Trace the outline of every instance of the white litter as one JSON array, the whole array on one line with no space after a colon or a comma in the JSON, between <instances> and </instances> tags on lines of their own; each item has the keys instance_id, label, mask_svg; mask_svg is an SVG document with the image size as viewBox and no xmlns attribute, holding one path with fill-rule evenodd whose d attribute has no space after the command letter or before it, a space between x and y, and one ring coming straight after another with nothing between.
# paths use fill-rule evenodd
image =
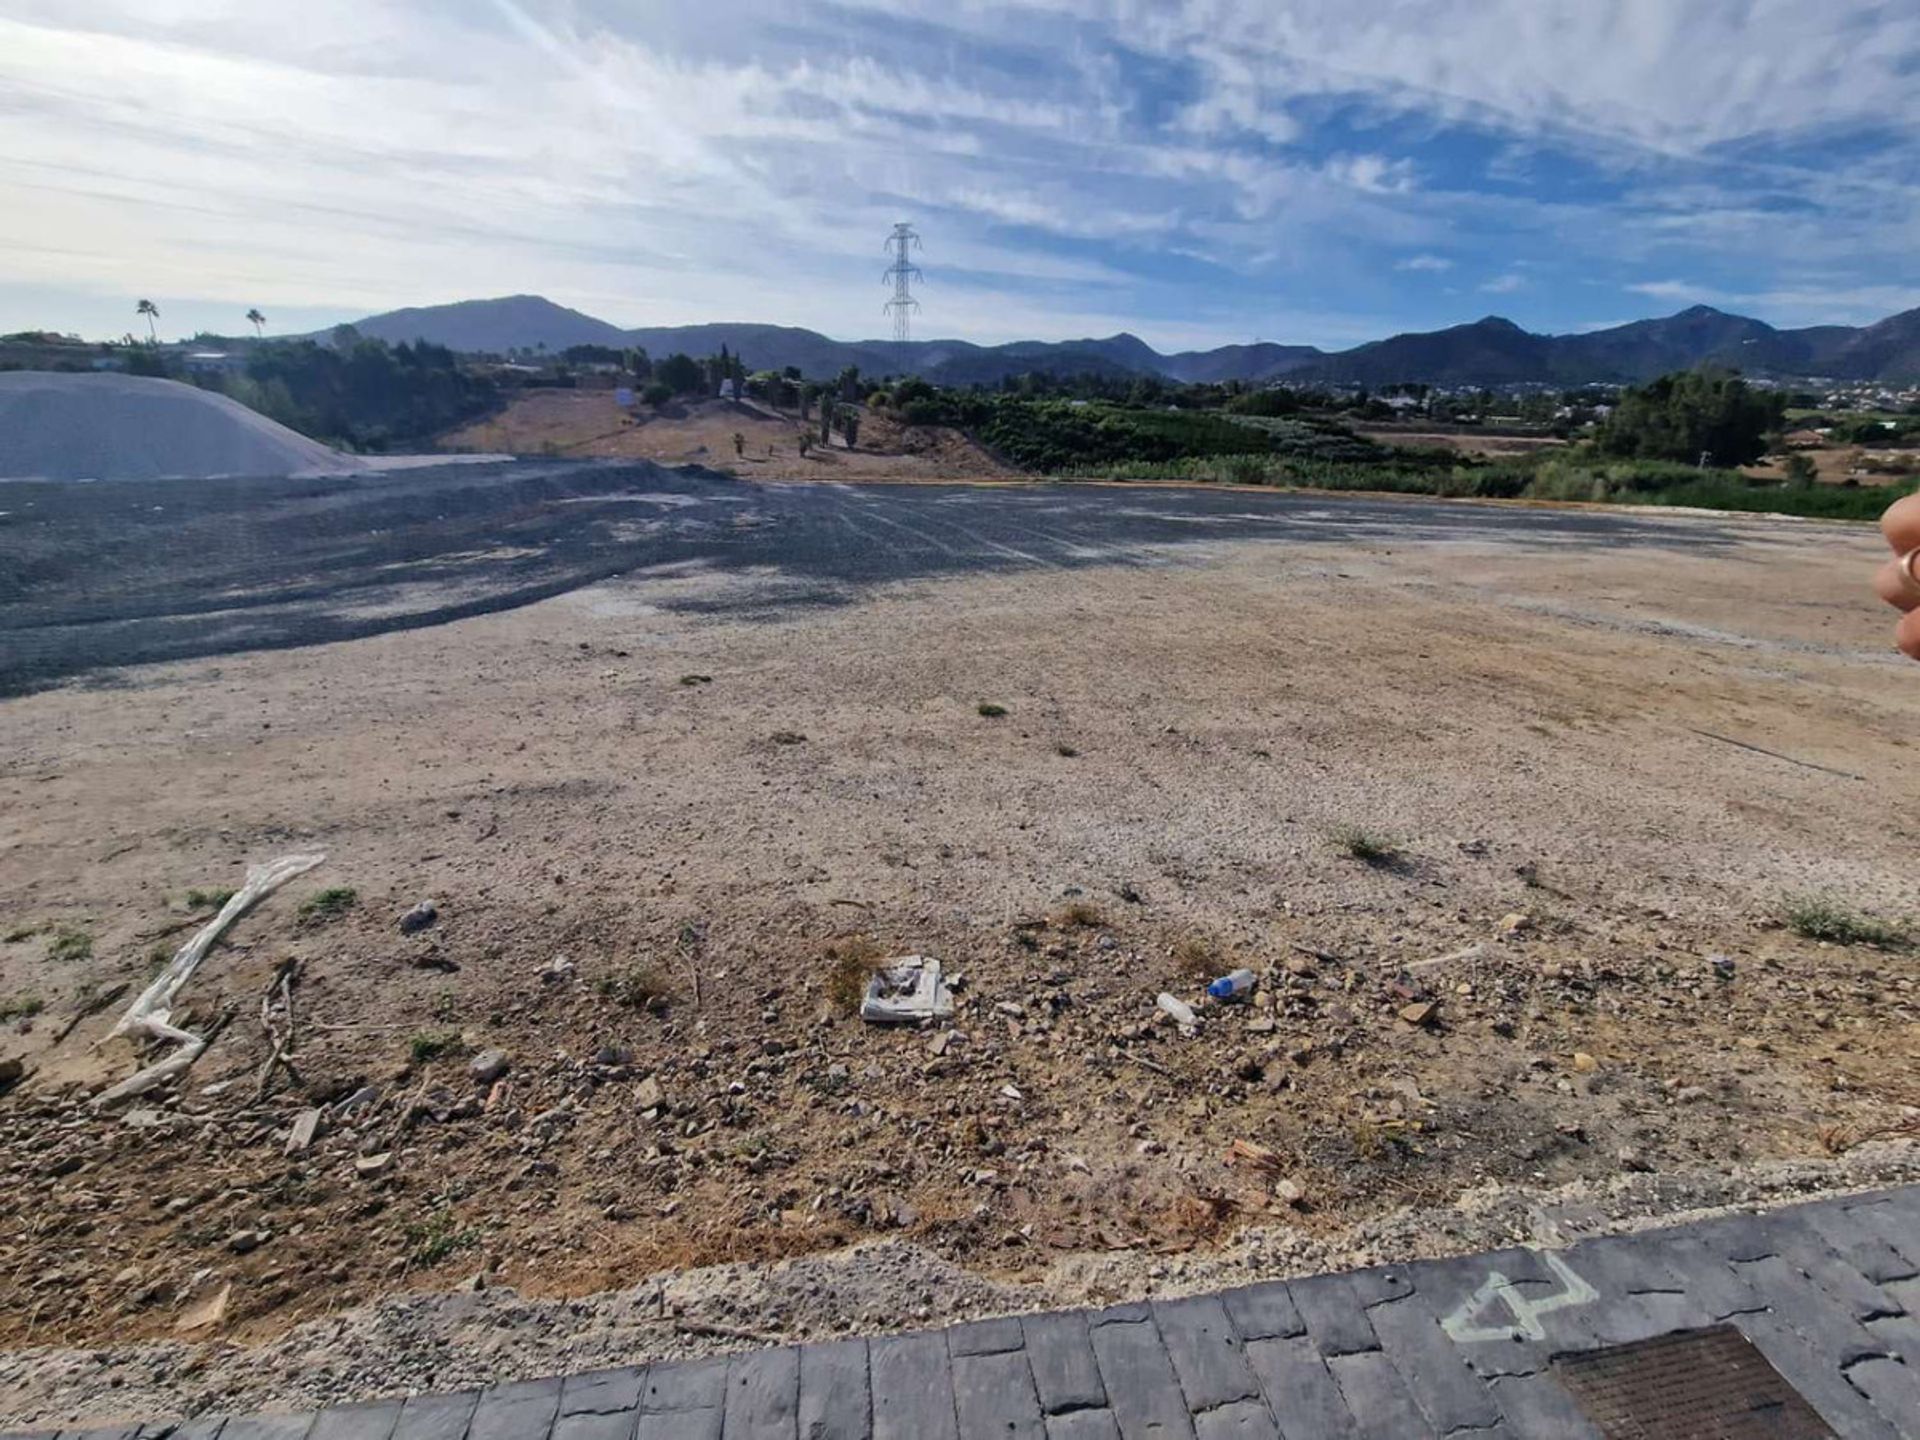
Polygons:
<instances>
[{"instance_id":1,"label":"white litter","mask_svg":"<svg viewBox=\"0 0 1920 1440\"><path fill-rule=\"evenodd\" d=\"M226 903L216 916L177 952L172 960L139 996L103 1040L129 1034L173 1041L179 1047L166 1057L95 1097L91 1104L99 1108L149 1091L188 1069L205 1049L206 1041L170 1023L173 1000L225 930L263 898L297 876L324 862L323 853L293 854L249 869L243 886Z\"/></svg>"},{"instance_id":2,"label":"white litter","mask_svg":"<svg viewBox=\"0 0 1920 1440\"><path fill-rule=\"evenodd\" d=\"M917 1025L951 1016L953 1009L952 993L943 980L940 963L929 957L915 955L889 959L872 977L860 1007L860 1017L869 1023Z\"/></svg>"},{"instance_id":3,"label":"white litter","mask_svg":"<svg viewBox=\"0 0 1920 1440\"><path fill-rule=\"evenodd\" d=\"M1159 1009L1175 1021L1183 1033L1192 1034L1197 1028L1197 1016L1191 1007L1170 993L1161 991L1156 1002Z\"/></svg>"}]
</instances>

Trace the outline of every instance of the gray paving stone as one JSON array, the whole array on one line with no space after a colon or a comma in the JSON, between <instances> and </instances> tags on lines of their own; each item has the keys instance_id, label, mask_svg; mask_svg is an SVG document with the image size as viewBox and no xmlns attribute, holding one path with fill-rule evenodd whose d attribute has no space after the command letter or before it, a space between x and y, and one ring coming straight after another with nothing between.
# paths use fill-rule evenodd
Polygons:
<instances>
[{"instance_id":1,"label":"gray paving stone","mask_svg":"<svg viewBox=\"0 0 1920 1440\"><path fill-rule=\"evenodd\" d=\"M1124 1440L1192 1440L1194 1430L1170 1359L1150 1316L1137 1321L1097 1324L1091 1328L1090 1338L1113 1415Z\"/></svg>"},{"instance_id":2,"label":"gray paving stone","mask_svg":"<svg viewBox=\"0 0 1920 1440\"><path fill-rule=\"evenodd\" d=\"M1886 1239L1877 1221L1899 1214L1879 1201L1866 1204L1817 1205L1800 1212L1801 1221L1835 1251L1838 1257L1874 1285L1911 1278L1920 1273L1920 1264ZM1920 1236L1915 1237L1915 1248L1920 1250Z\"/></svg>"},{"instance_id":3,"label":"gray paving stone","mask_svg":"<svg viewBox=\"0 0 1920 1440\"><path fill-rule=\"evenodd\" d=\"M800 1353L798 1421L800 1440L863 1440L871 1433L871 1404L868 1373L868 1342L863 1338L805 1346Z\"/></svg>"},{"instance_id":4,"label":"gray paving stone","mask_svg":"<svg viewBox=\"0 0 1920 1440\"><path fill-rule=\"evenodd\" d=\"M1840 1368L1860 1359L1884 1353L1884 1345L1785 1258L1777 1255L1735 1266L1768 1304L1769 1313L1797 1334L1825 1361Z\"/></svg>"},{"instance_id":5,"label":"gray paving stone","mask_svg":"<svg viewBox=\"0 0 1920 1440\"><path fill-rule=\"evenodd\" d=\"M1920 1319L1908 1314L1866 1321L1864 1328L1879 1342L1884 1345L1888 1354L1915 1368L1916 1373L1920 1373Z\"/></svg>"},{"instance_id":6,"label":"gray paving stone","mask_svg":"<svg viewBox=\"0 0 1920 1440\"><path fill-rule=\"evenodd\" d=\"M729 1360L726 1356L705 1359L653 1366L648 1369L638 1397L641 1413L673 1413L724 1407Z\"/></svg>"},{"instance_id":7,"label":"gray paving stone","mask_svg":"<svg viewBox=\"0 0 1920 1440\"><path fill-rule=\"evenodd\" d=\"M1258 1381L1244 1359L1241 1341L1219 1296L1207 1296L1152 1303L1153 1317L1172 1362L1189 1409L1196 1412L1260 1396Z\"/></svg>"},{"instance_id":8,"label":"gray paving stone","mask_svg":"<svg viewBox=\"0 0 1920 1440\"><path fill-rule=\"evenodd\" d=\"M1279 1431L1271 1414L1263 1402L1256 1400L1241 1400L1194 1414L1193 1421L1197 1440L1279 1440Z\"/></svg>"},{"instance_id":9,"label":"gray paving stone","mask_svg":"<svg viewBox=\"0 0 1920 1440\"><path fill-rule=\"evenodd\" d=\"M217 1440L230 1417L218 1414L201 1416L161 1426L143 1427L143 1440Z\"/></svg>"},{"instance_id":10,"label":"gray paving stone","mask_svg":"<svg viewBox=\"0 0 1920 1440\"><path fill-rule=\"evenodd\" d=\"M1420 1437L1434 1433L1419 1411L1402 1377L1389 1359L1378 1350L1331 1357L1326 1362L1362 1436Z\"/></svg>"},{"instance_id":11,"label":"gray paving stone","mask_svg":"<svg viewBox=\"0 0 1920 1440\"><path fill-rule=\"evenodd\" d=\"M1029 1366L1043 1410L1049 1414L1105 1407L1108 1401L1090 1341L1086 1317L1078 1312L1027 1315L1021 1321Z\"/></svg>"},{"instance_id":12,"label":"gray paving stone","mask_svg":"<svg viewBox=\"0 0 1920 1440\"><path fill-rule=\"evenodd\" d=\"M390 1440L402 1409L403 1401L379 1401L333 1407L320 1412L308 1434L308 1440Z\"/></svg>"},{"instance_id":13,"label":"gray paving stone","mask_svg":"<svg viewBox=\"0 0 1920 1440\"><path fill-rule=\"evenodd\" d=\"M1247 1361L1259 1379L1284 1440L1344 1440L1355 1435L1353 1419L1328 1368L1307 1335L1248 1341L1246 1348Z\"/></svg>"},{"instance_id":14,"label":"gray paving stone","mask_svg":"<svg viewBox=\"0 0 1920 1440\"><path fill-rule=\"evenodd\" d=\"M1802 1337L1771 1312L1733 1317L1730 1322L1746 1335L1780 1374L1801 1394L1842 1440L1895 1440L1896 1433L1864 1397L1847 1382L1840 1367L1815 1352Z\"/></svg>"},{"instance_id":15,"label":"gray paving stone","mask_svg":"<svg viewBox=\"0 0 1920 1440\"><path fill-rule=\"evenodd\" d=\"M1377 1350L1378 1342L1356 1293L1344 1275L1324 1275L1290 1282L1289 1289L1307 1332L1327 1357Z\"/></svg>"},{"instance_id":16,"label":"gray paving stone","mask_svg":"<svg viewBox=\"0 0 1920 1440\"><path fill-rule=\"evenodd\" d=\"M304 1440L315 1420L314 1414L296 1415L258 1415L229 1420L221 1432L221 1440Z\"/></svg>"},{"instance_id":17,"label":"gray paving stone","mask_svg":"<svg viewBox=\"0 0 1920 1440\"><path fill-rule=\"evenodd\" d=\"M546 1435L557 1412L561 1388L561 1380L554 1378L519 1382L489 1388L481 1393L468 1430L468 1440L522 1440Z\"/></svg>"},{"instance_id":18,"label":"gray paving stone","mask_svg":"<svg viewBox=\"0 0 1920 1440\"><path fill-rule=\"evenodd\" d=\"M1149 1318L1151 1311L1149 1303L1142 1301L1115 1305L1093 1312L1088 1319L1090 1327L1110 1323L1133 1323Z\"/></svg>"},{"instance_id":19,"label":"gray paving stone","mask_svg":"<svg viewBox=\"0 0 1920 1440\"><path fill-rule=\"evenodd\" d=\"M1347 1278L1361 1304L1367 1308L1405 1298L1415 1292L1416 1284L1415 1267L1403 1265L1399 1266L1376 1266L1348 1273Z\"/></svg>"},{"instance_id":20,"label":"gray paving stone","mask_svg":"<svg viewBox=\"0 0 1920 1440\"><path fill-rule=\"evenodd\" d=\"M143 1427L139 1422L129 1424L58 1432L68 1440L137 1440Z\"/></svg>"},{"instance_id":21,"label":"gray paving stone","mask_svg":"<svg viewBox=\"0 0 1920 1440\"><path fill-rule=\"evenodd\" d=\"M1281 1282L1269 1282L1225 1291L1222 1298L1231 1319L1243 1341L1304 1334L1305 1325L1286 1285Z\"/></svg>"},{"instance_id":22,"label":"gray paving stone","mask_svg":"<svg viewBox=\"0 0 1920 1440\"><path fill-rule=\"evenodd\" d=\"M468 1391L455 1394L411 1397L404 1402L393 1433L393 1440L463 1440L479 1398L479 1391Z\"/></svg>"},{"instance_id":23,"label":"gray paving stone","mask_svg":"<svg viewBox=\"0 0 1920 1440\"><path fill-rule=\"evenodd\" d=\"M1606 1440L1549 1370L1536 1373L1507 1376L1491 1381L1491 1390L1516 1440Z\"/></svg>"},{"instance_id":24,"label":"gray paving stone","mask_svg":"<svg viewBox=\"0 0 1920 1440\"><path fill-rule=\"evenodd\" d=\"M1920 1374L1896 1359L1868 1359L1848 1368L1845 1374L1847 1380L1887 1422L1897 1428L1908 1426L1920 1427Z\"/></svg>"},{"instance_id":25,"label":"gray paving stone","mask_svg":"<svg viewBox=\"0 0 1920 1440\"><path fill-rule=\"evenodd\" d=\"M1920 1265L1920 1221L1889 1194L1869 1197L1857 1197L1849 1204L1850 1220L1896 1252L1906 1263Z\"/></svg>"},{"instance_id":26,"label":"gray paving stone","mask_svg":"<svg viewBox=\"0 0 1920 1440\"><path fill-rule=\"evenodd\" d=\"M1764 1308L1765 1303L1731 1264L1715 1253L1698 1236L1687 1234L1673 1237L1662 1237L1660 1247L1664 1261L1685 1287L1686 1292L1714 1323L1720 1322L1737 1313L1751 1312Z\"/></svg>"},{"instance_id":27,"label":"gray paving stone","mask_svg":"<svg viewBox=\"0 0 1920 1440\"><path fill-rule=\"evenodd\" d=\"M1047 1440L1121 1440L1120 1432L1111 1411L1103 1408L1078 1410L1046 1417Z\"/></svg>"},{"instance_id":28,"label":"gray paving stone","mask_svg":"<svg viewBox=\"0 0 1920 1440\"><path fill-rule=\"evenodd\" d=\"M1436 1429L1443 1433L1462 1428L1488 1428L1499 1422L1500 1413L1483 1380L1470 1369L1459 1348L1440 1329L1439 1322L1421 1296L1413 1295L1406 1299L1373 1307L1368 1316L1389 1360L1404 1379L1419 1408Z\"/></svg>"},{"instance_id":29,"label":"gray paving stone","mask_svg":"<svg viewBox=\"0 0 1920 1440\"><path fill-rule=\"evenodd\" d=\"M799 1352L796 1347L782 1347L731 1356L727 1373L723 1434L730 1440L796 1440L798 1426Z\"/></svg>"},{"instance_id":30,"label":"gray paving stone","mask_svg":"<svg viewBox=\"0 0 1920 1440\"><path fill-rule=\"evenodd\" d=\"M937 1333L876 1338L869 1343L870 1357L873 1440L958 1440L945 1335Z\"/></svg>"},{"instance_id":31,"label":"gray paving stone","mask_svg":"<svg viewBox=\"0 0 1920 1440\"><path fill-rule=\"evenodd\" d=\"M1019 1349L1024 1344L1020 1320L1016 1317L1006 1317L968 1323L952 1327L947 1332L949 1353L954 1356L994 1354Z\"/></svg>"},{"instance_id":32,"label":"gray paving stone","mask_svg":"<svg viewBox=\"0 0 1920 1440\"><path fill-rule=\"evenodd\" d=\"M1006 1437L1010 1440L1044 1440L1045 1430L1042 1414L1025 1352L1017 1350L957 1355L952 1358L952 1382L959 1432L962 1437Z\"/></svg>"},{"instance_id":33,"label":"gray paving stone","mask_svg":"<svg viewBox=\"0 0 1920 1440\"><path fill-rule=\"evenodd\" d=\"M1735 1214L1713 1218L1698 1225L1692 1233L1711 1253L1729 1262L1752 1262L1777 1254L1778 1244L1773 1228L1762 1217L1745 1214Z\"/></svg>"},{"instance_id":34,"label":"gray paving stone","mask_svg":"<svg viewBox=\"0 0 1920 1440\"><path fill-rule=\"evenodd\" d=\"M638 1410L646 1376L645 1367L622 1367L580 1373L563 1378L557 1413L562 1418L587 1415L616 1414Z\"/></svg>"},{"instance_id":35,"label":"gray paving stone","mask_svg":"<svg viewBox=\"0 0 1920 1440\"><path fill-rule=\"evenodd\" d=\"M720 1406L668 1412L640 1412L635 1440L723 1440L724 1411Z\"/></svg>"}]
</instances>

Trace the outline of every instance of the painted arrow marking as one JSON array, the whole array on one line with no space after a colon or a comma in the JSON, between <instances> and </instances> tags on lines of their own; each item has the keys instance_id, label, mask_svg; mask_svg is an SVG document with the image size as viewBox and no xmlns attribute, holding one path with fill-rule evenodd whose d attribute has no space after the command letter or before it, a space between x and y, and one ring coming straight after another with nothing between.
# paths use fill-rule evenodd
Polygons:
<instances>
[{"instance_id":1,"label":"painted arrow marking","mask_svg":"<svg viewBox=\"0 0 1920 1440\"><path fill-rule=\"evenodd\" d=\"M1512 1339L1518 1336L1537 1342L1547 1338L1539 1317L1558 1310L1588 1304L1598 1298L1598 1292L1555 1253L1540 1252L1541 1259L1558 1276L1562 1289L1537 1299L1527 1296L1499 1270L1491 1271L1485 1281L1441 1321L1443 1330L1458 1344ZM1498 1302L1514 1316L1511 1325L1493 1327L1475 1323L1476 1316Z\"/></svg>"}]
</instances>

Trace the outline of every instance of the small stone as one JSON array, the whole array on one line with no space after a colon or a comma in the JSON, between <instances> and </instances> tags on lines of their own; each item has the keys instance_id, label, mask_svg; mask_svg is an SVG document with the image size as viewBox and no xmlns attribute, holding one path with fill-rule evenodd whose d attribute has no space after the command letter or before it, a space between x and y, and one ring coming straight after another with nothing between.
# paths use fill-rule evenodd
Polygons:
<instances>
[{"instance_id":1,"label":"small stone","mask_svg":"<svg viewBox=\"0 0 1920 1440\"><path fill-rule=\"evenodd\" d=\"M929 1039L927 1048L935 1056L944 1055L951 1044L953 1039L953 1031L938 1031Z\"/></svg>"},{"instance_id":2,"label":"small stone","mask_svg":"<svg viewBox=\"0 0 1920 1440\"><path fill-rule=\"evenodd\" d=\"M360 1156L355 1159L355 1170L361 1177L374 1178L384 1174L391 1168L393 1157L391 1150Z\"/></svg>"},{"instance_id":3,"label":"small stone","mask_svg":"<svg viewBox=\"0 0 1920 1440\"><path fill-rule=\"evenodd\" d=\"M1599 1063L1595 1057L1589 1053L1582 1051L1578 1051L1573 1054L1572 1061L1574 1070L1581 1073L1593 1073L1599 1069Z\"/></svg>"},{"instance_id":4,"label":"small stone","mask_svg":"<svg viewBox=\"0 0 1920 1440\"><path fill-rule=\"evenodd\" d=\"M304 1152L311 1147L317 1137L323 1114L318 1108L301 1111L294 1119L284 1150L285 1155L293 1156Z\"/></svg>"},{"instance_id":5,"label":"small stone","mask_svg":"<svg viewBox=\"0 0 1920 1440\"><path fill-rule=\"evenodd\" d=\"M1437 1008L1435 1002L1415 1002L1404 1006L1398 1012L1400 1020L1415 1027L1424 1027L1432 1021Z\"/></svg>"},{"instance_id":6,"label":"small stone","mask_svg":"<svg viewBox=\"0 0 1920 1440\"><path fill-rule=\"evenodd\" d=\"M210 1328L219 1324L225 1317L232 1290L232 1283L227 1283L203 1299L184 1310L175 1322L175 1330L184 1333Z\"/></svg>"},{"instance_id":7,"label":"small stone","mask_svg":"<svg viewBox=\"0 0 1920 1440\"><path fill-rule=\"evenodd\" d=\"M1534 922L1530 916L1522 912L1510 912L1499 921L1497 927L1501 934L1514 935L1525 933L1534 927Z\"/></svg>"},{"instance_id":8,"label":"small stone","mask_svg":"<svg viewBox=\"0 0 1920 1440\"><path fill-rule=\"evenodd\" d=\"M633 1053L629 1048L615 1045L607 1045L601 1047L595 1054L595 1064L606 1067L618 1067L632 1064Z\"/></svg>"},{"instance_id":9,"label":"small stone","mask_svg":"<svg viewBox=\"0 0 1920 1440\"><path fill-rule=\"evenodd\" d=\"M640 1082L634 1093L635 1106L642 1111L656 1109L663 1104L664 1098L662 1086L656 1077L650 1076Z\"/></svg>"},{"instance_id":10,"label":"small stone","mask_svg":"<svg viewBox=\"0 0 1920 1440\"><path fill-rule=\"evenodd\" d=\"M1275 1197L1283 1203L1298 1209L1304 1205L1306 1197L1305 1188L1297 1181L1290 1177L1280 1179L1275 1186Z\"/></svg>"},{"instance_id":11,"label":"small stone","mask_svg":"<svg viewBox=\"0 0 1920 1440\"><path fill-rule=\"evenodd\" d=\"M9 1089L20 1081L25 1074L24 1063L20 1057L15 1056L0 1060L0 1092Z\"/></svg>"},{"instance_id":12,"label":"small stone","mask_svg":"<svg viewBox=\"0 0 1920 1440\"><path fill-rule=\"evenodd\" d=\"M237 1254L246 1254L258 1248L270 1238L266 1232L254 1230L241 1230L231 1235L227 1242L227 1248Z\"/></svg>"},{"instance_id":13,"label":"small stone","mask_svg":"<svg viewBox=\"0 0 1920 1440\"><path fill-rule=\"evenodd\" d=\"M1724 981L1732 981L1736 972L1736 963L1732 956L1716 953L1709 955L1708 960L1716 977Z\"/></svg>"},{"instance_id":14,"label":"small stone","mask_svg":"<svg viewBox=\"0 0 1920 1440\"><path fill-rule=\"evenodd\" d=\"M475 1055L469 1062L468 1069L470 1077L476 1085L490 1085L504 1076L511 1067L511 1062L505 1051L497 1048L488 1048Z\"/></svg>"},{"instance_id":15,"label":"small stone","mask_svg":"<svg viewBox=\"0 0 1920 1440\"><path fill-rule=\"evenodd\" d=\"M437 919L437 908L432 900L423 900L404 913L400 918L398 924L400 931L405 934L413 934L432 926Z\"/></svg>"},{"instance_id":16,"label":"small stone","mask_svg":"<svg viewBox=\"0 0 1920 1440\"><path fill-rule=\"evenodd\" d=\"M1622 1146L1617 1152L1616 1158L1623 1169L1635 1172L1650 1172L1653 1167L1641 1151L1631 1146Z\"/></svg>"}]
</instances>

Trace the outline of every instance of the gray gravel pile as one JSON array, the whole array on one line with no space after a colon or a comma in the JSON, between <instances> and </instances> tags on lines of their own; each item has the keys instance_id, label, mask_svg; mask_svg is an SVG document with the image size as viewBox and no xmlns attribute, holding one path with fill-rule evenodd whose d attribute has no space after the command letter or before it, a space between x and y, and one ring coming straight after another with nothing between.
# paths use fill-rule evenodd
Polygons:
<instances>
[{"instance_id":1,"label":"gray gravel pile","mask_svg":"<svg viewBox=\"0 0 1920 1440\"><path fill-rule=\"evenodd\" d=\"M364 462L313 441L224 396L175 381L113 374L13 372L0 374L0 479L82 480L253 477L348 473L365 468Z\"/></svg>"}]
</instances>

